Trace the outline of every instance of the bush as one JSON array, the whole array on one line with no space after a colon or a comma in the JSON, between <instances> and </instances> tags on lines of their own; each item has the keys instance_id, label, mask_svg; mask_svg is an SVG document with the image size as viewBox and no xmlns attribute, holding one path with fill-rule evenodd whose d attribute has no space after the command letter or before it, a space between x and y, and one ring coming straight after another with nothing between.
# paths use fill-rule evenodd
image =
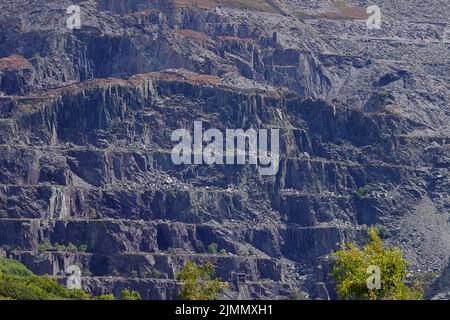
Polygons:
<instances>
[{"instance_id":1,"label":"bush","mask_svg":"<svg viewBox=\"0 0 450 320\"><path fill-rule=\"evenodd\" d=\"M89 270L84 270L83 273L84 276L88 276L88 277L92 276L92 272Z\"/></svg>"},{"instance_id":2,"label":"bush","mask_svg":"<svg viewBox=\"0 0 450 320\"><path fill-rule=\"evenodd\" d=\"M67 252L69 252L76 253L78 250L76 246L74 244L70 243L67 246Z\"/></svg>"},{"instance_id":3,"label":"bush","mask_svg":"<svg viewBox=\"0 0 450 320\"><path fill-rule=\"evenodd\" d=\"M61 245L57 244L55 245L57 252L67 252L67 247L65 245Z\"/></svg>"},{"instance_id":4,"label":"bush","mask_svg":"<svg viewBox=\"0 0 450 320\"><path fill-rule=\"evenodd\" d=\"M161 272L157 269L152 269L152 277L155 278L161 278Z\"/></svg>"},{"instance_id":5,"label":"bush","mask_svg":"<svg viewBox=\"0 0 450 320\"><path fill-rule=\"evenodd\" d=\"M137 278L138 276L138 272L134 270L130 272L132 273L130 274L132 278Z\"/></svg>"},{"instance_id":6,"label":"bush","mask_svg":"<svg viewBox=\"0 0 450 320\"><path fill-rule=\"evenodd\" d=\"M115 269L113 269L111 273L111 276L116 277L120 276L119 275L119 272Z\"/></svg>"},{"instance_id":7,"label":"bush","mask_svg":"<svg viewBox=\"0 0 450 320\"><path fill-rule=\"evenodd\" d=\"M120 292L122 300L141 300L141 296L140 296L139 292L133 291L128 290L130 289L125 289Z\"/></svg>"},{"instance_id":8,"label":"bush","mask_svg":"<svg viewBox=\"0 0 450 320\"><path fill-rule=\"evenodd\" d=\"M209 253L214 254L216 254L218 250L218 247L216 243L211 243L208 247L208 249Z\"/></svg>"},{"instance_id":9,"label":"bush","mask_svg":"<svg viewBox=\"0 0 450 320\"><path fill-rule=\"evenodd\" d=\"M366 197L370 190L370 189L369 185L365 185L365 186L358 188L355 192L357 198L361 200L362 199Z\"/></svg>"},{"instance_id":10,"label":"bush","mask_svg":"<svg viewBox=\"0 0 450 320\"><path fill-rule=\"evenodd\" d=\"M186 300L219 300L221 292L227 288L228 288L228 284L217 279L211 279L214 275L214 266L210 263L199 265L188 261L177 275L177 280L181 281L182 285L179 294L180 298Z\"/></svg>"},{"instance_id":11,"label":"bush","mask_svg":"<svg viewBox=\"0 0 450 320\"><path fill-rule=\"evenodd\" d=\"M221 249L220 252L220 254L224 255L228 253L227 252L225 249Z\"/></svg>"},{"instance_id":12,"label":"bush","mask_svg":"<svg viewBox=\"0 0 450 320\"><path fill-rule=\"evenodd\" d=\"M88 251L88 246L84 244L83 244L78 247L78 251L84 253Z\"/></svg>"},{"instance_id":13,"label":"bush","mask_svg":"<svg viewBox=\"0 0 450 320\"><path fill-rule=\"evenodd\" d=\"M37 248L38 252L45 252L53 248L53 247L49 240L44 240L44 241L38 244Z\"/></svg>"},{"instance_id":14,"label":"bush","mask_svg":"<svg viewBox=\"0 0 450 320\"><path fill-rule=\"evenodd\" d=\"M89 219L98 219L98 215L96 210L95 208L91 208L89 211Z\"/></svg>"},{"instance_id":15,"label":"bush","mask_svg":"<svg viewBox=\"0 0 450 320\"><path fill-rule=\"evenodd\" d=\"M378 226L377 233L381 239L385 239L389 237L389 232L384 226L380 226L379 228Z\"/></svg>"},{"instance_id":16,"label":"bush","mask_svg":"<svg viewBox=\"0 0 450 320\"><path fill-rule=\"evenodd\" d=\"M417 282L411 287L407 286L403 281L407 274L407 263L404 259L400 249L396 248L389 249L385 248L382 241L377 234L377 230L373 228L369 230L370 241L361 249L351 244L345 244L343 249L333 254L335 261L332 273L337 282L337 291L340 299L377 300L418 300L422 298L423 291ZM380 274L380 287L369 289L368 280L371 275L368 271L370 266L375 266L379 268Z\"/></svg>"}]
</instances>

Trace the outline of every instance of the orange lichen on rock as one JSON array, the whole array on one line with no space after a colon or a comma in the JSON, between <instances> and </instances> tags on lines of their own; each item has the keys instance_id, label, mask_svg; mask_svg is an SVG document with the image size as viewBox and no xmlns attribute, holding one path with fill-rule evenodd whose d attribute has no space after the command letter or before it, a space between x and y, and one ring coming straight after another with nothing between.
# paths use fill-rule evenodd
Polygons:
<instances>
[{"instance_id":1,"label":"orange lichen on rock","mask_svg":"<svg viewBox=\"0 0 450 320\"><path fill-rule=\"evenodd\" d=\"M209 36L207 34L193 30L188 29L185 29L181 30L177 30L176 33L181 36L192 40L200 42L204 42L209 40Z\"/></svg>"},{"instance_id":2,"label":"orange lichen on rock","mask_svg":"<svg viewBox=\"0 0 450 320\"><path fill-rule=\"evenodd\" d=\"M189 7L194 6L202 8L212 8L218 5L217 4L215 1L207 0L176 0L176 4L179 6L184 7Z\"/></svg>"},{"instance_id":3,"label":"orange lichen on rock","mask_svg":"<svg viewBox=\"0 0 450 320\"><path fill-rule=\"evenodd\" d=\"M23 56L16 54L14 54L7 57L1 58L0 61L0 71L11 69L18 69L31 68L32 66Z\"/></svg>"},{"instance_id":4,"label":"orange lichen on rock","mask_svg":"<svg viewBox=\"0 0 450 320\"><path fill-rule=\"evenodd\" d=\"M56 97L66 94L76 94L76 93L97 88L117 86L124 86L130 83L128 80L115 78L106 78L102 79L92 79L81 82L71 84L66 86L55 88L41 90L31 95L33 97L49 98Z\"/></svg>"},{"instance_id":5,"label":"orange lichen on rock","mask_svg":"<svg viewBox=\"0 0 450 320\"><path fill-rule=\"evenodd\" d=\"M360 8L351 6L350 6L342 9L341 14L342 17L346 19L350 19L361 20L367 19L369 16L367 13Z\"/></svg>"},{"instance_id":6,"label":"orange lichen on rock","mask_svg":"<svg viewBox=\"0 0 450 320\"><path fill-rule=\"evenodd\" d=\"M250 42L253 41L249 38L241 38L234 36L220 36L217 38L221 41L228 41L245 42Z\"/></svg>"},{"instance_id":7,"label":"orange lichen on rock","mask_svg":"<svg viewBox=\"0 0 450 320\"><path fill-rule=\"evenodd\" d=\"M157 72L153 72L134 76L129 80L135 81L139 81L145 79L150 79L172 81L188 82L196 84L218 85L221 81L221 78L216 76L199 74L183 69L176 69L172 70L168 70Z\"/></svg>"}]
</instances>

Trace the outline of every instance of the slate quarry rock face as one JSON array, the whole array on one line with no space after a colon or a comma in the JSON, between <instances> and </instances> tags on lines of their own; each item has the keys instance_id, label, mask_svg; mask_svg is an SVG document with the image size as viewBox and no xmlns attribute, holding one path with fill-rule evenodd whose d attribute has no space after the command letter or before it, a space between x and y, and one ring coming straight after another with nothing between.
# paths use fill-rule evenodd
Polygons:
<instances>
[{"instance_id":1,"label":"slate quarry rock face","mask_svg":"<svg viewBox=\"0 0 450 320\"><path fill-rule=\"evenodd\" d=\"M176 299L179 286L174 276L186 260L214 263L218 276L231 283L235 273L246 273L249 298L288 298L298 289L313 298L335 298L334 285L328 274L330 268L329 255L344 240L363 242L368 225L384 226L387 244L402 247L413 272L444 273L431 288L428 297L448 297L447 265L450 254L450 231L448 222L450 209L450 87L447 75L450 69L450 41L444 36L450 27L448 1L425 1L428 7L440 10L413 10L416 1L378 1L384 13L382 30L366 30L365 1L349 0L344 4L333 1L309 2L290 0L268 1L202 1L154 0L74 1L82 8L81 30L66 29L68 1L28 1L15 0L0 4L0 252L23 262L36 273L63 278L68 265L81 264L84 273L83 284L87 292L118 294L124 287L139 291L145 299ZM202 121L205 129L280 128L280 168L275 176L260 176L255 165L176 165L171 161L172 131L182 128L192 131L194 121ZM40 250L45 242L67 246L71 243L86 249L73 252L61 249ZM238 296L233 285L226 294L229 299ZM218 253L211 252L210 244L217 243Z\"/></svg>"}]
</instances>

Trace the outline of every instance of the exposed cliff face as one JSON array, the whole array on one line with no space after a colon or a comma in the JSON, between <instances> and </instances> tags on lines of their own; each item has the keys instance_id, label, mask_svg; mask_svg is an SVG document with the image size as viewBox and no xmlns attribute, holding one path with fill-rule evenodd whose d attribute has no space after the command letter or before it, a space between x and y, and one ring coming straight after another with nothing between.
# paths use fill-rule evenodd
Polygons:
<instances>
[{"instance_id":1,"label":"exposed cliff face","mask_svg":"<svg viewBox=\"0 0 450 320\"><path fill-rule=\"evenodd\" d=\"M9 255L20 260L37 273L63 277L66 266L78 262L89 276L83 278L86 289L96 293L118 292L126 286L140 291L145 299L174 299L177 292L176 271L187 259L213 262L223 280L232 280L234 272L247 273L250 298L287 298L298 288L314 297L333 298L333 287L328 276L327 256L343 239L362 240L366 225L384 225L388 242L402 247L413 264L412 270L439 271L446 265L450 252L448 217L450 206L448 84L439 70L448 68L448 43L443 42L427 51L405 34L406 41L393 45L389 38L398 29L388 17L397 15L397 7L387 14L386 29L357 38L365 21L354 20L355 9L341 11L331 3L317 11L295 1L256 2L245 12L232 1L114 1L82 1L83 28L72 32L65 28L67 1L39 1L37 12L18 0L1 5L0 34L0 208L0 244ZM280 168L276 176L261 177L254 165L174 165L171 159L171 132L182 127L191 130L194 122L202 120L204 128L280 128ZM46 239L52 243L86 245L88 251L76 253L38 250ZM430 41L439 34L440 25L424 23ZM336 39L329 34L332 27L349 37ZM222 253L212 254L207 246L215 242ZM226 295L236 296L236 287ZM406 50L414 55L399 55Z\"/></svg>"}]
</instances>

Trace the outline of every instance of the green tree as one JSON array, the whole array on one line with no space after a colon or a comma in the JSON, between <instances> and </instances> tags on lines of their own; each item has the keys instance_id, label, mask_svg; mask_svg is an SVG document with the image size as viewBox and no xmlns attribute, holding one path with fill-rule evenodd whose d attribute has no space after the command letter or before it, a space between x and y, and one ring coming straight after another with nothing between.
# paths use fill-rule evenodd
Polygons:
<instances>
[{"instance_id":1,"label":"green tree","mask_svg":"<svg viewBox=\"0 0 450 320\"><path fill-rule=\"evenodd\" d=\"M133 291L128 290L130 289L125 289L120 292L122 300L141 300L141 296L140 296L139 292Z\"/></svg>"},{"instance_id":2,"label":"green tree","mask_svg":"<svg viewBox=\"0 0 450 320\"><path fill-rule=\"evenodd\" d=\"M423 291L418 283L408 287L404 282L407 272L408 263L404 260L403 256L399 248L386 248L377 233L376 229L372 228L369 231L369 242L361 249L351 244L345 244L343 249L333 254L335 261L333 269L331 273L337 282L337 291L340 299L379 300L417 300L422 299ZM369 289L368 280L371 275L368 271L369 266L376 266L380 272L380 287Z\"/></svg>"},{"instance_id":3,"label":"green tree","mask_svg":"<svg viewBox=\"0 0 450 320\"><path fill-rule=\"evenodd\" d=\"M183 283L179 293L180 298L186 300L220 300L220 296L223 290L228 289L228 284L217 279L211 279L214 275L214 266L210 263L199 265L188 261L177 275L177 279Z\"/></svg>"}]
</instances>

